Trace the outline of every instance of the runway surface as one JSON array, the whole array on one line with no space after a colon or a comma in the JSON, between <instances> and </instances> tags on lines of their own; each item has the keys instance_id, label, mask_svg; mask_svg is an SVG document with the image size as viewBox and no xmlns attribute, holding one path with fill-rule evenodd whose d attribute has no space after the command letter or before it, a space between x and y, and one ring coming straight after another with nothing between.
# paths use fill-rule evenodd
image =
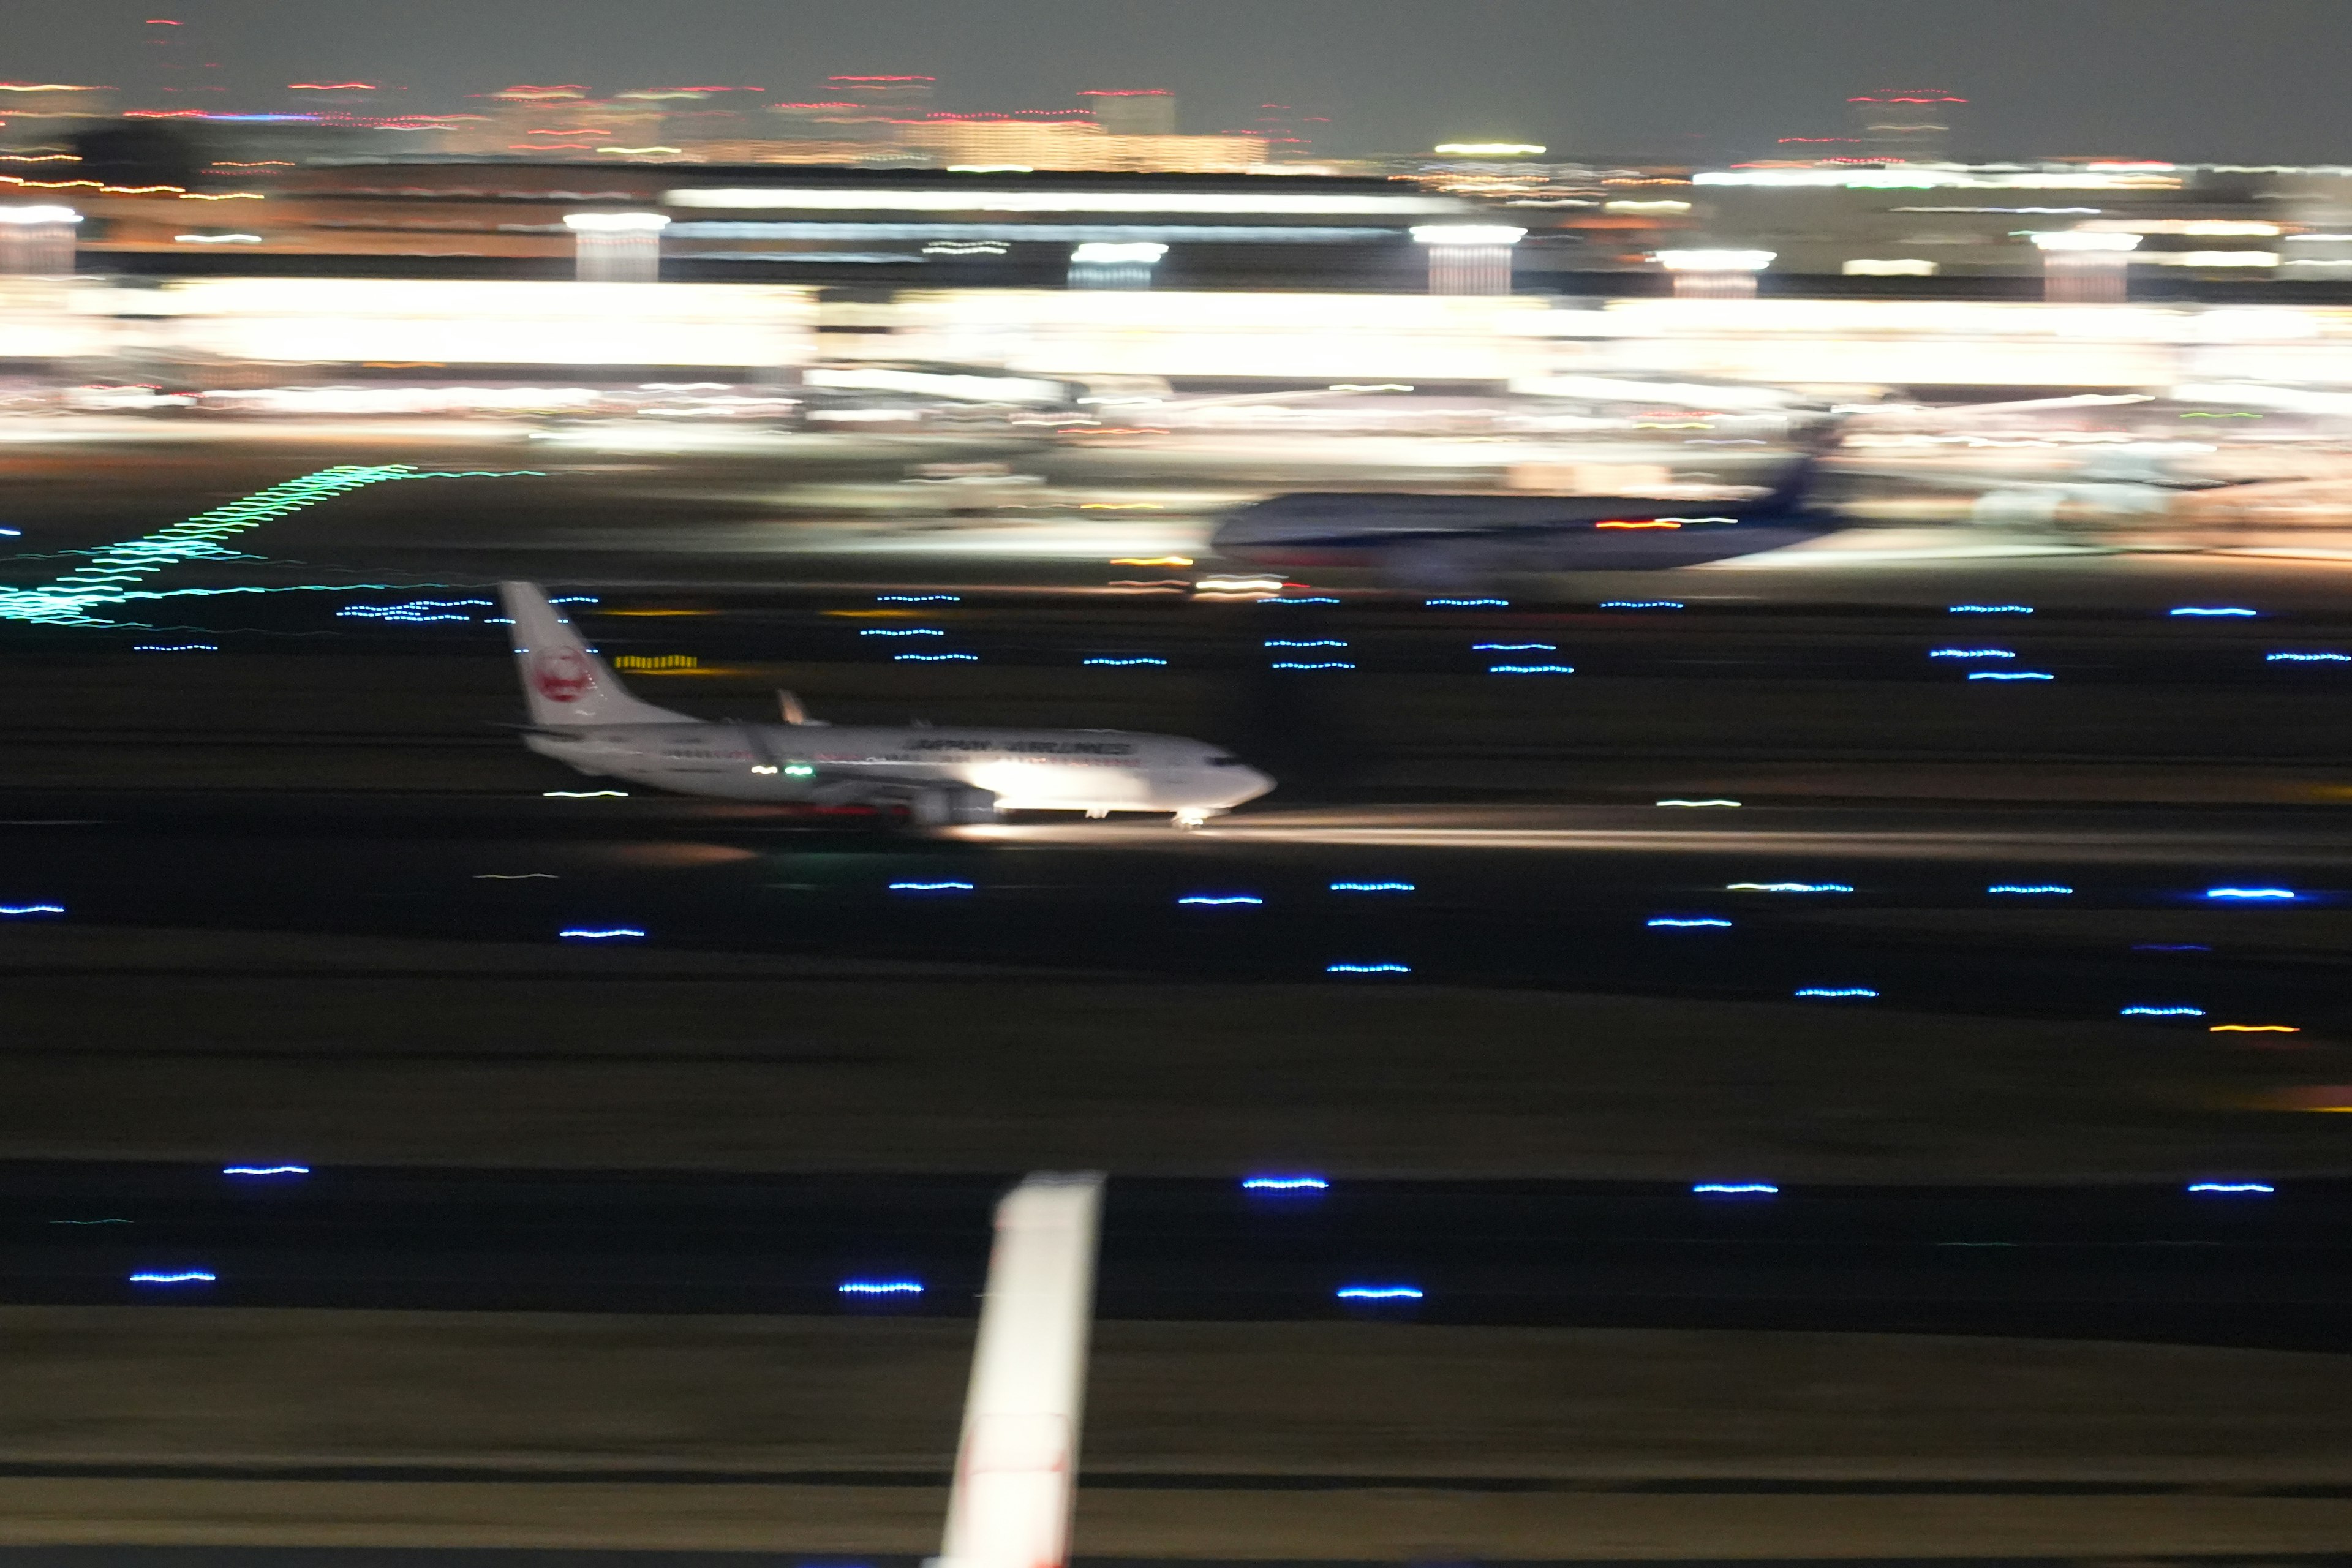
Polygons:
<instances>
[{"instance_id":1,"label":"runway surface","mask_svg":"<svg viewBox=\"0 0 2352 1568\"><path fill-rule=\"evenodd\" d=\"M2061 1189L1779 1187L1727 1171L1687 1184L1329 1182L1291 1172L1217 1183L1115 1179L1106 1211L1097 1313L1108 1319L1276 1321L1353 1316L1433 1323L1953 1333L2135 1340L2340 1352L2352 1348L2340 1304L2351 1275L2352 1184L2237 1182ZM561 1311L972 1314L1002 1178L802 1177L329 1169L296 1173L257 1157L247 1175L175 1166L0 1165L7 1219L0 1249L0 1295L13 1304L184 1304Z\"/></svg>"}]
</instances>

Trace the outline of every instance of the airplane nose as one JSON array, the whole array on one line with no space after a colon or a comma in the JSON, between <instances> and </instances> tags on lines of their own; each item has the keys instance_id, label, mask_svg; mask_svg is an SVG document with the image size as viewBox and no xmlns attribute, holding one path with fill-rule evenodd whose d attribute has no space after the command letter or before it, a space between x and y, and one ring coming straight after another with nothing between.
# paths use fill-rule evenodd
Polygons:
<instances>
[{"instance_id":1,"label":"airplane nose","mask_svg":"<svg viewBox=\"0 0 2352 1568\"><path fill-rule=\"evenodd\" d=\"M1239 795L1236 804L1259 797L1271 791L1276 785L1276 781L1269 776L1254 769L1244 767L1240 770L1247 792Z\"/></svg>"}]
</instances>

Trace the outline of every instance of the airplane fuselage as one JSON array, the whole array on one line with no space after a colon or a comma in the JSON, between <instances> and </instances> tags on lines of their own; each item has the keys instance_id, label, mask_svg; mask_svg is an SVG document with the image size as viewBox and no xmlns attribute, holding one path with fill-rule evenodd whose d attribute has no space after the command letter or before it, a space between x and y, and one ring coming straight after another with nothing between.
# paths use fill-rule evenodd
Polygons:
<instances>
[{"instance_id":1,"label":"airplane fuselage","mask_svg":"<svg viewBox=\"0 0 2352 1568\"><path fill-rule=\"evenodd\" d=\"M1001 809L1183 813L1224 811L1266 792L1272 781L1212 745L1175 737L1112 731L1005 730L984 726L881 728L801 724L684 722L530 730L524 738L530 749L585 773L688 794L743 801L790 803L817 802L868 779L882 786L919 781L989 791Z\"/></svg>"}]
</instances>

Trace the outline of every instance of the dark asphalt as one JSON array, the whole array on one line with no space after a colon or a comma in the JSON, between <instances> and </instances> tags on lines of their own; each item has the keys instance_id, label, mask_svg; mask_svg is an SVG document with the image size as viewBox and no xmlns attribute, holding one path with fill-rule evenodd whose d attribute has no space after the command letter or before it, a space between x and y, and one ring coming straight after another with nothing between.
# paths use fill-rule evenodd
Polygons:
<instances>
[{"instance_id":1,"label":"dark asphalt","mask_svg":"<svg viewBox=\"0 0 2352 1568\"><path fill-rule=\"evenodd\" d=\"M2186 1184L2053 1189L1783 1188L1776 1194L1716 1194L1652 1184L1338 1182L1320 1191L1251 1192L1234 1183L1114 1179L1106 1213L1097 1310L1107 1318L1274 1321L1360 1315L1446 1323L1900 1331L2141 1340L2342 1352L2352 1349L2352 1182L2284 1183L2275 1193L2191 1193ZM991 1206L1011 1178L803 1177L331 1169L257 1178L188 1167L0 1164L0 1295L12 1301L651 1312L973 1312L986 1259ZM1413 1288L1420 1300L1343 1300L1339 1289ZM134 1284L133 1273L203 1273L215 1280ZM921 1292L845 1294L844 1284L911 1283ZM1739 1184L1760 1173L1717 1171L1694 1176Z\"/></svg>"}]
</instances>

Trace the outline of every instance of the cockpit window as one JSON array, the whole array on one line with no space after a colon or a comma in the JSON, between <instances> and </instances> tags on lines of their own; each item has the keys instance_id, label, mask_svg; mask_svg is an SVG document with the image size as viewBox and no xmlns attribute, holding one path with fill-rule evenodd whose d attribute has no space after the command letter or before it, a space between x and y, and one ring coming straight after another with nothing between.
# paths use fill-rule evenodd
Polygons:
<instances>
[{"instance_id":1,"label":"cockpit window","mask_svg":"<svg viewBox=\"0 0 2352 1568\"><path fill-rule=\"evenodd\" d=\"M1208 758L1208 765L1214 767L1231 767L1243 765L1240 759L1228 755L1218 755Z\"/></svg>"}]
</instances>

